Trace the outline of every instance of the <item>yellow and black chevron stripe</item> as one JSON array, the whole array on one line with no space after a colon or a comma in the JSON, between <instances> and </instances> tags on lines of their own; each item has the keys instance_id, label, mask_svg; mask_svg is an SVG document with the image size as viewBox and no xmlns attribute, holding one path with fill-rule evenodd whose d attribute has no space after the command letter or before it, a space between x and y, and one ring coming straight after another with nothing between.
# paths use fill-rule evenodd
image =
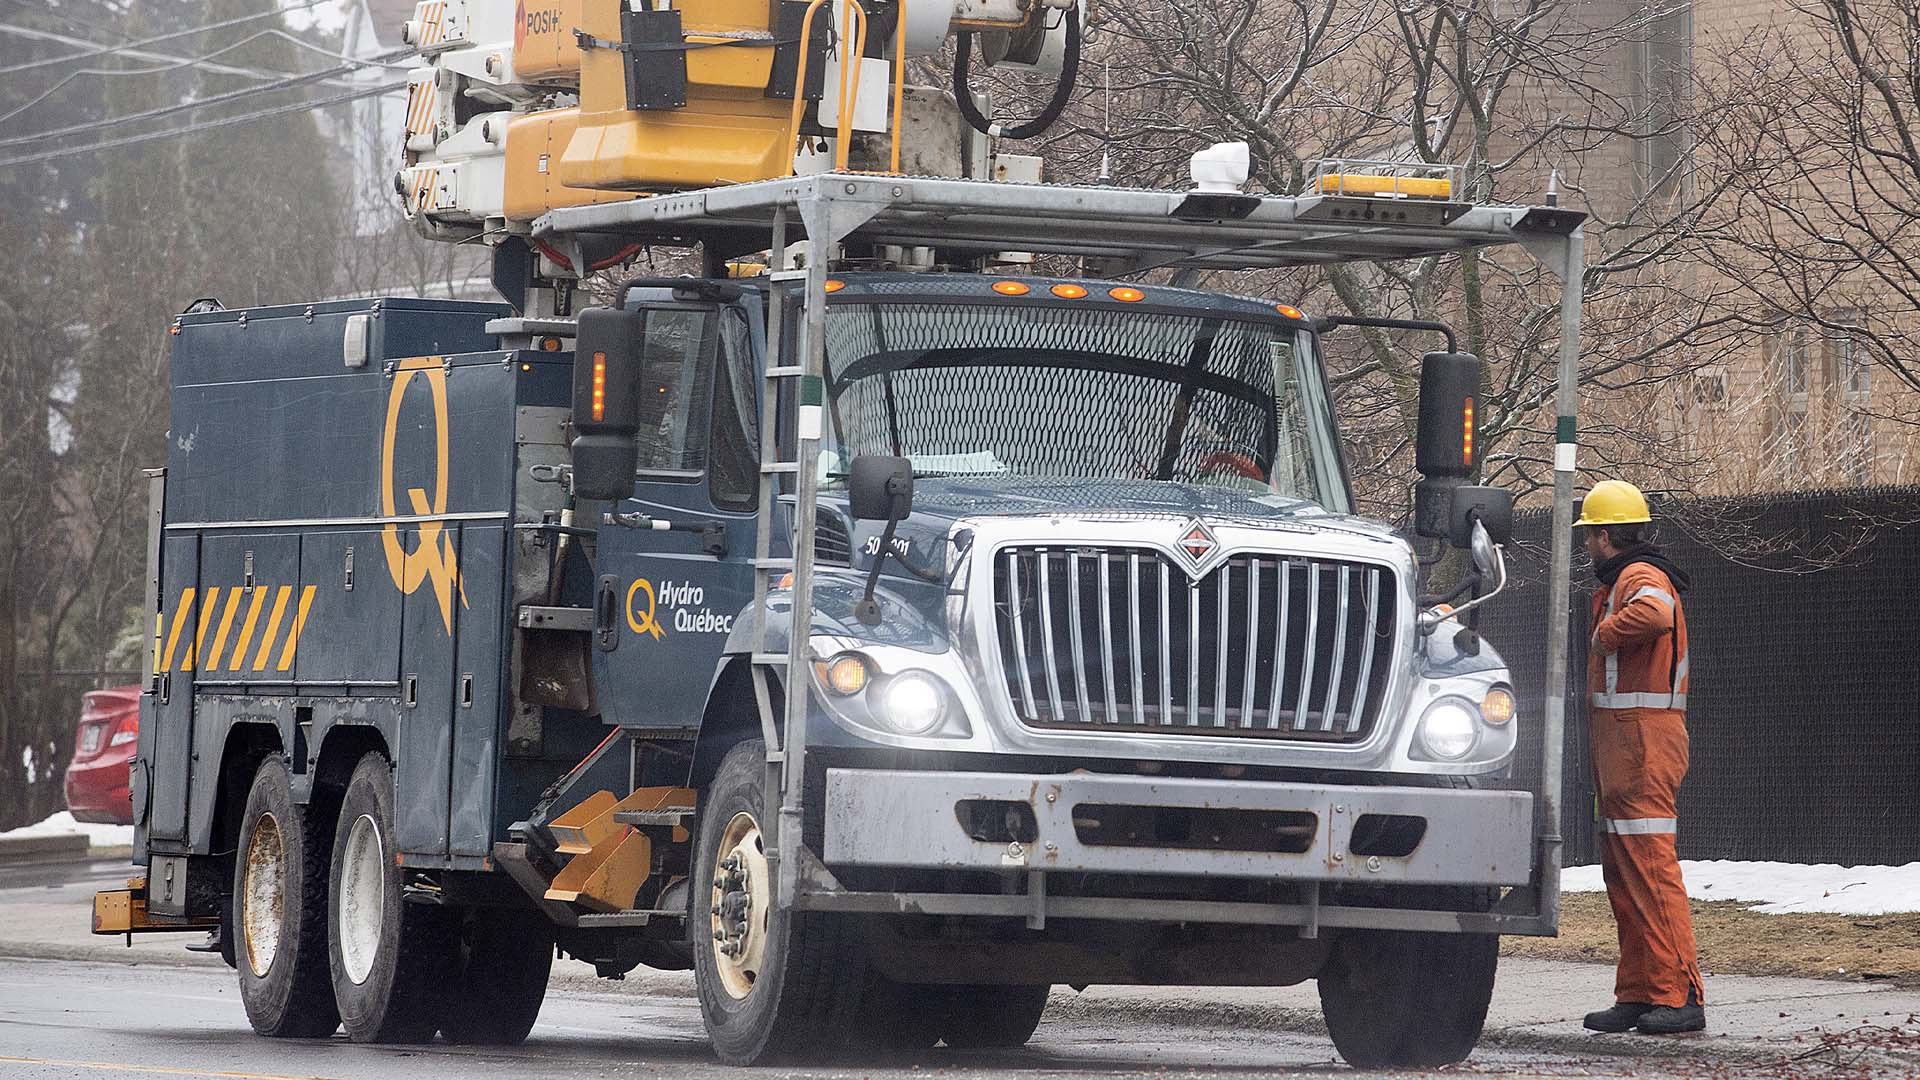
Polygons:
<instances>
[{"instance_id":1,"label":"yellow and black chevron stripe","mask_svg":"<svg viewBox=\"0 0 1920 1080\"><path fill-rule=\"evenodd\" d=\"M184 588L169 620L165 611L156 614L154 641L154 672L220 671L237 672L247 670L289 672L318 586L256 585L250 588L209 586L200 597L198 621L194 620L196 588Z\"/></svg>"}]
</instances>

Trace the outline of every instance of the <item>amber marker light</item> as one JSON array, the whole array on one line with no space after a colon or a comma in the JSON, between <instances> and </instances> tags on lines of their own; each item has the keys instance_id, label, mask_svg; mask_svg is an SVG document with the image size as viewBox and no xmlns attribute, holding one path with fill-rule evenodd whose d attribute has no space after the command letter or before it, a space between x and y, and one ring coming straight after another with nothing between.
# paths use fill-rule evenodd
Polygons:
<instances>
[{"instance_id":1,"label":"amber marker light","mask_svg":"<svg viewBox=\"0 0 1920 1080\"><path fill-rule=\"evenodd\" d=\"M1465 400L1463 407L1463 429L1462 434L1463 456L1463 465L1471 466L1474 461L1474 400L1470 397Z\"/></svg>"},{"instance_id":2,"label":"amber marker light","mask_svg":"<svg viewBox=\"0 0 1920 1080\"><path fill-rule=\"evenodd\" d=\"M1006 296L1022 296L1030 293L1030 287L1021 282L1004 280L995 282L990 286L994 292Z\"/></svg>"},{"instance_id":3,"label":"amber marker light","mask_svg":"<svg viewBox=\"0 0 1920 1080\"><path fill-rule=\"evenodd\" d=\"M604 422L606 401L606 376L607 358L605 353L597 351L593 354L591 410L592 421L597 422Z\"/></svg>"},{"instance_id":4,"label":"amber marker light","mask_svg":"<svg viewBox=\"0 0 1920 1080\"><path fill-rule=\"evenodd\" d=\"M1088 290L1080 285L1068 283L1061 283L1051 286L1049 291L1056 297L1067 299L1079 299L1088 296Z\"/></svg>"},{"instance_id":5,"label":"amber marker light","mask_svg":"<svg viewBox=\"0 0 1920 1080\"><path fill-rule=\"evenodd\" d=\"M865 663L858 655L843 654L816 666L817 671L826 687L838 696L851 696L863 690L868 681L868 671Z\"/></svg>"},{"instance_id":6,"label":"amber marker light","mask_svg":"<svg viewBox=\"0 0 1920 1080\"><path fill-rule=\"evenodd\" d=\"M542 345L542 349L547 352L557 352L561 350L562 344L559 338L549 337L543 340Z\"/></svg>"},{"instance_id":7,"label":"amber marker light","mask_svg":"<svg viewBox=\"0 0 1920 1080\"><path fill-rule=\"evenodd\" d=\"M1487 723L1497 726L1503 726L1511 721L1515 714L1515 701L1511 692L1503 687L1495 687L1488 690L1480 705L1482 715Z\"/></svg>"},{"instance_id":8,"label":"amber marker light","mask_svg":"<svg viewBox=\"0 0 1920 1080\"><path fill-rule=\"evenodd\" d=\"M1143 291L1134 287L1121 286L1108 289L1108 296L1115 300L1125 302L1138 302L1144 299L1145 295Z\"/></svg>"},{"instance_id":9,"label":"amber marker light","mask_svg":"<svg viewBox=\"0 0 1920 1080\"><path fill-rule=\"evenodd\" d=\"M1301 321L1305 321L1305 315L1300 309L1286 304L1276 304L1275 309L1278 313L1287 318Z\"/></svg>"},{"instance_id":10,"label":"amber marker light","mask_svg":"<svg viewBox=\"0 0 1920 1080\"><path fill-rule=\"evenodd\" d=\"M845 287L845 281L837 279L829 279L824 284L824 291L829 294L837 292Z\"/></svg>"},{"instance_id":11,"label":"amber marker light","mask_svg":"<svg viewBox=\"0 0 1920 1080\"><path fill-rule=\"evenodd\" d=\"M519 369L523 372L529 372L533 369L531 363L522 362Z\"/></svg>"}]
</instances>

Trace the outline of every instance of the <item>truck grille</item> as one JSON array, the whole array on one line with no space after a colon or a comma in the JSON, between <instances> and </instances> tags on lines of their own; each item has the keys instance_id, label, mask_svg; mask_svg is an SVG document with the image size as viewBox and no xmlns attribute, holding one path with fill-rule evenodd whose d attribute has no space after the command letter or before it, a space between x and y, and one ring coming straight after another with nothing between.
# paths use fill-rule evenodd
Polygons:
<instances>
[{"instance_id":1,"label":"truck grille","mask_svg":"<svg viewBox=\"0 0 1920 1080\"><path fill-rule=\"evenodd\" d=\"M1028 727L1076 729L1138 724L1174 732L1339 742L1363 741L1377 719L1390 673L1397 621L1395 578L1389 567L1267 554L1232 557L1198 582L1154 548L1096 549L1029 546L1003 550L995 556L995 605L1001 664L1014 712Z\"/></svg>"}]
</instances>

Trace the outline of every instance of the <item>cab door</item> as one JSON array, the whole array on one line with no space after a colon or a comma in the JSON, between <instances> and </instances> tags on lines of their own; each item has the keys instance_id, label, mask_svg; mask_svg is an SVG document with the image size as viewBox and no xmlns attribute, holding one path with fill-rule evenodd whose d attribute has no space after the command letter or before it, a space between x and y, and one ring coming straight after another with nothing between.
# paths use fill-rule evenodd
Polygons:
<instances>
[{"instance_id":1,"label":"cab door","mask_svg":"<svg viewBox=\"0 0 1920 1080\"><path fill-rule=\"evenodd\" d=\"M728 638L751 598L758 469L758 396L761 340L754 293L738 303L705 304L674 301L636 305L645 309L638 466L633 495L614 509L675 523L675 531L652 531L605 525L599 530L597 613L604 633L597 634L596 679L605 720L629 726L690 729L699 725L707 693Z\"/></svg>"}]
</instances>

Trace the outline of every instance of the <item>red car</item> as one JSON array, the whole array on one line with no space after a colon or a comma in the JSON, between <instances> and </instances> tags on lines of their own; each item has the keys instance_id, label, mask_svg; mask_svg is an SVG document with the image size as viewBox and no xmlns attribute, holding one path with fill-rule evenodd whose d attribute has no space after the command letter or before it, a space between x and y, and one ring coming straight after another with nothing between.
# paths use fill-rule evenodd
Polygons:
<instances>
[{"instance_id":1,"label":"red car","mask_svg":"<svg viewBox=\"0 0 1920 1080\"><path fill-rule=\"evenodd\" d=\"M130 765L136 753L140 687L136 685L85 692L72 759L64 777L67 807L76 820L86 822L132 824L133 818L129 783Z\"/></svg>"}]
</instances>

